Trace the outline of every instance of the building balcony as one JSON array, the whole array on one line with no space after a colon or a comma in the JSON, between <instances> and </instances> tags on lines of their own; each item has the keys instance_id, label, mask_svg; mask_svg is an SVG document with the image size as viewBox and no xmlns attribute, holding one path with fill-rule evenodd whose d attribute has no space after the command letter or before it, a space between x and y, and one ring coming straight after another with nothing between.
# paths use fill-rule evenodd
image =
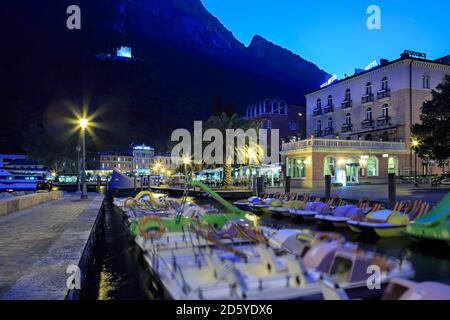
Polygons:
<instances>
[{"instance_id":1,"label":"building balcony","mask_svg":"<svg viewBox=\"0 0 450 320\"><path fill-rule=\"evenodd\" d=\"M324 131L324 136L327 136L334 135L334 128L326 128Z\"/></svg>"},{"instance_id":2,"label":"building balcony","mask_svg":"<svg viewBox=\"0 0 450 320\"><path fill-rule=\"evenodd\" d=\"M326 139L307 139L303 140L282 144L282 153L294 153L298 150L303 150L307 148L327 148L346 150L379 150L381 154L385 150L387 154L390 151L402 151L404 152L408 150L404 142L390 142L355 140Z\"/></svg>"},{"instance_id":3,"label":"building balcony","mask_svg":"<svg viewBox=\"0 0 450 320\"><path fill-rule=\"evenodd\" d=\"M351 124L344 124L341 129L341 132L344 133L348 133L353 131L353 125Z\"/></svg>"},{"instance_id":4,"label":"building balcony","mask_svg":"<svg viewBox=\"0 0 450 320\"><path fill-rule=\"evenodd\" d=\"M368 94L370 95L366 95L362 96L361 101L362 104L365 105L370 105L374 103L374 95L372 94Z\"/></svg>"},{"instance_id":5,"label":"building balcony","mask_svg":"<svg viewBox=\"0 0 450 320\"><path fill-rule=\"evenodd\" d=\"M385 127L390 126L390 119L392 118L383 116L377 119L377 127Z\"/></svg>"},{"instance_id":6,"label":"building balcony","mask_svg":"<svg viewBox=\"0 0 450 320\"><path fill-rule=\"evenodd\" d=\"M322 115L322 110L319 108L317 108L313 110L313 116L317 116Z\"/></svg>"},{"instance_id":7,"label":"building balcony","mask_svg":"<svg viewBox=\"0 0 450 320\"><path fill-rule=\"evenodd\" d=\"M386 100L390 99L391 95L391 90L389 89L384 89L379 91L378 90L377 96L377 100Z\"/></svg>"},{"instance_id":8,"label":"building balcony","mask_svg":"<svg viewBox=\"0 0 450 320\"><path fill-rule=\"evenodd\" d=\"M346 100L342 102L341 107L343 109L353 108L352 107L352 100L350 99L351 100Z\"/></svg>"},{"instance_id":9,"label":"building balcony","mask_svg":"<svg viewBox=\"0 0 450 320\"><path fill-rule=\"evenodd\" d=\"M361 126L363 130L372 129L374 128L374 121L372 120L367 120L369 119L365 120L361 123Z\"/></svg>"},{"instance_id":10,"label":"building balcony","mask_svg":"<svg viewBox=\"0 0 450 320\"><path fill-rule=\"evenodd\" d=\"M323 136L323 131L317 131L314 133L315 137L319 138Z\"/></svg>"},{"instance_id":11,"label":"building balcony","mask_svg":"<svg viewBox=\"0 0 450 320\"><path fill-rule=\"evenodd\" d=\"M324 107L324 114L331 113L335 110L334 109L333 105L328 105Z\"/></svg>"}]
</instances>

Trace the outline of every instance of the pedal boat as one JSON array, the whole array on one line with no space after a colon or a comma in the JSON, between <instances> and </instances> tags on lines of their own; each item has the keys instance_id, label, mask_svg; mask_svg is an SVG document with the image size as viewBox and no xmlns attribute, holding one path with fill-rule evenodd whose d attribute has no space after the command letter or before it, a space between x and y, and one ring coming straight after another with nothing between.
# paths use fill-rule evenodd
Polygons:
<instances>
[{"instance_id":1,"label":"pedal boat","mask_svg":"<svg viewBox=\"0 0 450 320\"><path fill-rule=\"evenodd\" d=\"M328 213L317 214L314 218L318 223L320 225L328 226L332 226L336 228L342 228L347 227L347 222L351 219L357 217L364 217L364 211L355 205L346 205L335 208L332 212Z\"/></svg>"},{"instance_id":2,"label":"pedal boat","mask_svg":"<svg viewBox=\"0 0 450 320\"><path fill-rule=\"evenodd\" d=\"M290 216L298 218L304 221L314 221L316 215L326 212L330 212L331 210L329 205L325 203L321 202L307 202L304 208L305 209L300 210L296 209L291 209L289 212Z\"/></svg>"},{"instance_id":3,"label":"pedal boat","mask_svg":"<svg viewBox=\"0 0 450 320\"><path fill-rule=\"evenodd\" d=\"M358 233L369 232L374 232L380 237L395 237L400 236L405 233L406 229L409 224L410 220L408 215L394 211L386 209L387 210L381 210L368 214L365 218L346 221L351 230Z\"/></svg>"}]
</instances>

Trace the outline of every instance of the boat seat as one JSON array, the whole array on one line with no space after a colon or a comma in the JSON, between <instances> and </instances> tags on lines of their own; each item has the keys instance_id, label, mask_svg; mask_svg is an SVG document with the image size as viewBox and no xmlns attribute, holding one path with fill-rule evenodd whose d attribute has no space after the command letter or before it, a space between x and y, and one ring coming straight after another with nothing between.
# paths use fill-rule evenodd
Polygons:
<instances>
[{"instance_id":1,"label":"boat seat","mask_svg":"<svg viewBox=\"0 0 450 320\"><path fill-rule=\"evenodd\" d=\"M274 272L277 273L287 272L287 267L280 262L276 257L274 252L272 249L262 245L258 245L257 250L260 256L262 263L267 267L267 271L270 273Z\"/></svg>"},{"instance_id":2,"label":"boat seat","mask_svg":"<svg viewBox=\"0 0 450 320\"><path fill-rule=\"evenodd\" d=\"M333 281L330 277L321 274L320 285L321 290L324 300L333 300L331 301L340 300L349 300L349 298L347 294L344 289L340 288L340 286Z\"/></svg>"}]
</instances>

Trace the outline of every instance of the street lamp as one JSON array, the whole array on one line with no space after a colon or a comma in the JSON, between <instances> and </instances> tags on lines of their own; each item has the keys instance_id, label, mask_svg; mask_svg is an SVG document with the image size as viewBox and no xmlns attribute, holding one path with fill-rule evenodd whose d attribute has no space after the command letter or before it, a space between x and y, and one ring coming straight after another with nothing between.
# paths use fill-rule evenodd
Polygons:
<instances>
[{"instance_id":1,"label":"street lamp","mask_svg":"<svg viewBox=\"0 0 450 320\"><path fill-rule=\"evenodd\" d=\"M187 184L187 167L191 162L191 160L189 156L183 156L182 161L184 165L184 169L185 181Z\"/></svg>"},{"instance_id":2,"label":"street lamp","mask_svg":"<svg viewBox=\"0 0 450 320\"><path fill-rule=\"evenodd\" d=\"M419 142L417 140L413 140L412 142L412 146L414 151L415 159L414 163L415 167L414 174L414 184L417 188L418 187L417 172L417 147L419 146Z\"/></svg>"},{"instance_id":3,"label":"street lamp","mask_svg":"<svg viewBox=\"0 0 450 320\"><path fill-rule=\"evenodd\" d=\"M87 128L89 123L88 119L84 118L80 118L82 119L79 119L79 124L81 129L82 149L82 186L81 199L88 199L87 189L86 176L86 153L85 132Z\"/></svg>"},{"instance_id":4,"label":"street lamp","mask_svg":"<svg viewBox=\"0 0 450 320\"><path fill-rule=\"evenodd\" d=\"M77 191L80 192L81 192L81 185L80 168L80 158L81 146L78 144L76 148L77 154Z\"/></svg>"}]
</instances>

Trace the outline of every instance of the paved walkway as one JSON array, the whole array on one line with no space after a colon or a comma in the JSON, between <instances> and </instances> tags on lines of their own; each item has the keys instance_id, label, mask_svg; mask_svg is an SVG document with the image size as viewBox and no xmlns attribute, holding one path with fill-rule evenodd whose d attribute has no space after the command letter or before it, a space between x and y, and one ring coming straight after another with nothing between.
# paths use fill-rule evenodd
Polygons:
<instances>
[{"instance_id":1,"label":"paved walkway","mask_svg":"<svg viewBox=\"0 0 450 320\"><path fill-rule=\"evenodd\" d=\"M358 186L336 187L332 187L331 194L334 197L338 196L350 200L358 200L364 197L367 197L375 201L388 201L388 185L356 185ZM416 187L404 184L397 184L397 196L398 200L402 200L406 199L411 200L419 199L434 204L438 203L442 198L450 192L450 187L443 186L434 188L426 187ZM325 193L323 188L305 189L293 188L290 192L305 192L313 194L315 196L319 196L323 197ZM284 192L284 188L270 188L266 191L273 192Z\"/></svg>"},{"instance_id":2,"label":"paved walkway","mask_svg":"<svg viewBox=\"0 0 450 320\"><path fill-rule=\"evenodd\" d=\"M66 285L66 267L72 263L77 264L85 246L91 230L101 206L103 197L96 194L90 194L90 199L83 201L79 199L79 194L69 194L62 199L35 206L0 218L0 299L64 299L67 292Z\"/></svg>"}]
</instances>

